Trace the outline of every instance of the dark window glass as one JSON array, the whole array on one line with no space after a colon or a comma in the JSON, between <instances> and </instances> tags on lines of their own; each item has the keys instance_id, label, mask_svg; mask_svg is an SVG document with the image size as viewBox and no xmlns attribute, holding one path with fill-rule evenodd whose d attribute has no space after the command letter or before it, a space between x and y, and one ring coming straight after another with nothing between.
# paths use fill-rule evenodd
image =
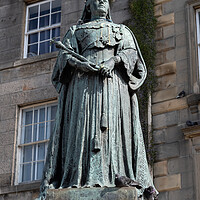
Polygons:
<instances>
[{"instance_id":1,"label":"dark window glass","mask_svg":"<svg viewBox=\"0 0 200 200\"><path fill-rule=\"evenodd\" d=\"M48 53L50 49L50 41L45 42L41 43L40 44L40 54Z\"/></svg>"},{"instance_id":2,"label":"dark window glass","mask_svg":"<svg viewBox=\"0 0 200 200\"><path fill-rule=\"evenodd\" d=\"M40 16L43 15L49 14L50 12L50 2L43 4L41 4L40 9Z\"/></svg>"},{"instance_id":3,"label":"dark window glass","mask_svg":"<svg viewBox=\"0 0 200 200\"><path fill-rule=\"evenodd\" d=\"M38 17L38 6L32 6L34 7L30 7L29 10L29 19L33 18Z\"/></svg>"},{"instance_id":4,"label":"dark window glass","mask_svg":"<svg viewBox=\"0 0 200 200\"><path fill-rule=\"evenodd\" d=\"M58 1L53 1L52 4L52 12L56 12L61 10L61 0L56 0Z\"/></svg>"},{"instance_id":5,"label":"dark window glass","mask_svg":"<svg viewBox=\"0 0 200 200\"><path fill-rule=\"evenodd\" d=\"M33 44L35 45L30 45L28 48L28 57L31 57L37 55L38 49L38 44Z\"/></svg>"},{"instance_id":6,"label":"dark window glass","mask_svg":"<svg viewBox=\"0 0 200 200\"><path fill-rule=\"evenodd\" d=\"M41 28L44 27L49 26L49 14L48 16L40 17L40 23L39 27Z\"/></svg>"},{"instance_id":7,"label":"dark window glass","mask_svg":"<svg viewBox=\"0 0 200 200\"><path fill-rule=\"evenodd\" d=\"M45 30L47 31L42 31L40 34L40 41L41 41L45 40L50 39L50 30Z\"/></svg>"},{"instance_id":8,"label":"dark window glass","mask_svg":"<svg viewBox=\"0 0 200 200\"><path fill-rule=\"evenodd\" d=\"M33 43L38 42L38 33L33 33L35 34L30 34L29 37L28 42L29 44Z\"/></svg>"},{"instance_id":9,"label":"dark window glass","mask_svg":"<svg viewBox=\"0 0 200 200\"><path fill-rule=\"evenodd\" d=\"M51 26L53 24L60 23L61 19L61 13L60 12L58 13L52 14L51 17Z\"/></svg>"},{"instance_id":10,"label":"dark window glass","mask_svg":"<svg viewBox=\"0 0 200 200\"><path fill-rule=\"evenodd\" d=\"M31 20L29 20L29 26L28 30L30 31L31 30L37 29L38 22L38 18Z\"/></svg>"},{"instance_id":11,"label":"dark window glass","mask_svg":"<svg viewBox=\"0 0 200 200\"><path fill-rule=\"evenodd\" d=\"M52 37L59 37L60 35L60 27L56 28L53 28L52 31Z\"/></svg>"}]
</instances>

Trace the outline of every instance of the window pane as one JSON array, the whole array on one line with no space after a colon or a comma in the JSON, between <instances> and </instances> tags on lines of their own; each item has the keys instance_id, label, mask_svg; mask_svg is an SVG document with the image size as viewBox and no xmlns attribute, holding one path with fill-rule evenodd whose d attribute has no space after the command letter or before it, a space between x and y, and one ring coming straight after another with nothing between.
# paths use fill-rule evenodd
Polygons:
<instances>
[{"instance_id":1,"label":"window pane","mask_svg":"<svg viewBox=\"0 0 200 200\"><path fill-rule=\"evenodd\" d=\"M50 41L45 41L47 42L40 43L40 54L49 53L50 51Z\"/></svg>"},{"instance_id":2,"label":"window pane","mask_svg":"<svg viewBox=\"0 0 200 200\"><path fill-rule=\"evenodd\" d=\"M32 125L28 126L26 126L25 129L24 139L24 143L28 143L31 142L32 132Z\"/></svg>"},{"instance_id":3,"label":"window pane","mask_svg":"<svg viewBox=\"0 0 200 200\"><path fill-rule=\"evenodd\" d=\"M44 164L44 162L38 162L37 165L37 179L41 179L42 177L43 170Z\"/></svg>"},{"instance_id":4,"label":"window pane","mask_svg":"<svg viewBox=\"0 0 200 200\"><path fill-rule=\"evenodd\" d=\"M52 12L60 11L61 9L61 0L56 0L58 1L53 1L52 4Z\"/></svg>"},{"instance_id":5,"label":"window pane","mask_svg":"<svg viewBox=\"0 0 200 200\"><path fill-rule=\"evenodd\" d=\"M38 6L32 6L34 7L30 7L29 10L29 19L34 18L38 16Z\"/></svg>"},{"instance_id":6,"label":"window pane","mask_svg":"<svg viewBox=\"0 0 200 200\"><path fill-rule=\"evenodd\" d=\"M31 164L24 164L22 168L22 182L29 181L31 180Z\"/></svg>"},{"instance_id":7,"label":"window pane","mask_svg":"<svg viewBox=\"0 0 200 200\"><path fill-rule=\"evenodd\" d=\"M28 162L32 161L32 146L25 146L23 149L23 162Z\"/></svg>"},{"instance_id":8,"label":"window pane","mask_svg":"<svg viewBox=\"0 0 200 200\"><path fill-rule=\"evenodd\" d=\"M30 31L31 30L37 29L38 22L38 18L31 20L29 20L29 26L28 30Z\"/></svg>"},{"instance_id":9,"label":"window pane","mask_svg":"<svg viewBox=\"0 0 200 200\"><path fill-rule=\"evenodd\" d=\"M61 13L60 12L58 13L52 14L51 17L51 24L53 24L60 23L61 19Z\"/></svg>"},{"instance_id":10,"label":"window pane","mask_svg":"<svg viewBox=\"0 0 200 200\"><path fill-rule=\"evenodd\" d=\"M45 121L45 108L42 108L38 111L40 111L39 116L39 122L41 122Z\"/></svg>"},{"instance_id":11,"label":"window pane","mask_svg":"<svg viewBox=\"0 0 200 200\"><path fill-rule=\"evenodd\" d=\"M27 111L25 114L25 125L32 124L32 120L33 112L31 111Z\"/></svg>"},{"instance_id":12,"label":"window pane","mask_svg":"<svg viewBox=\"0 0 200 200\"><path fill-rule=\"evenodd\" d=\"M40 20L40 25L39 26L40 28L43 27L49 26L49 15L47 16L41 17Z\"/></svg>"},{"instance_id":13,"label":"window pane","mask_svg":"<svg viewBox=\"0 0 200 200\"><path fill-rule=\"evenodd\" d=\"M28 56L26 57L31 57L37 55L38 49L38 44L33 44L35 45L30 45L28 48Z\"/></svg>"},{"instance_id":14,"label":"window pane","mask_svg":"<svg viewBox=\"0 0 200 200\"><path fill-rule=\"evenodd\" d=\"M52 35L53 39L55 37L60 37L60 27L56 28L53 28L52 31Z\"/></svg>"},{"instance_id":15,"label":"window pane","mask_svg":"<svg viewBox=\"0 0 200 200\"><path fill-rule=\"evenodd\" d=\"M28 42L29 44L33 43L38 42L38 33L33 33L35 34L30 34L29 37Z\"/></svg>"},{"instance_id":16,"label":"window pane","mask_svg":"<svg viewBox=\"0 0 200 200\"><path fill-rule=\"evenodd\" d=\"M58 51L60 49L56 48L55 44L51 44L51 52ZM54 40L59 41L60 41L60 38L57 38Z\"/></svg>"},{"instance_id":17,"label":"window pane","mask_svg":"<svg viewBox=\"0 0 200 200\"><path fill-rule=\"evenodd\" d=\"M44 160L45 158L45 143L40 143L42 144L38 144L38 160Z\"/></svg>"},{"instance_id":18,"label":"window pane","mask_svg":"<svg viewBox=\"0 0 200 200\"><path fill-rule=\"evenodd\" d=\"M45 124L44 123L40 123L42 124L39 124L39 132L38 141L44 140Z\"/></svg>"},{"instance_id":19,"label":"window pane","mask_svg":"<svg viewBox=\"0 0 200 200\"><path fill-rule=\"evenodd\" d=\"M42 31L40 34L40 41L41 41L45 40L50 39L50 30L45 30L47 31Z\"/></svg>"},{"instance_id":20,"label":"window pane","mask_svg":"<svg viewBox=\"0 0 200 200\"><path fill-rule=\"evenodd\" d=\"M41 4L40 9L40 15L45 15L50 13L50 3L48 2L49 3Z\"/></svg>"}]
</instances>

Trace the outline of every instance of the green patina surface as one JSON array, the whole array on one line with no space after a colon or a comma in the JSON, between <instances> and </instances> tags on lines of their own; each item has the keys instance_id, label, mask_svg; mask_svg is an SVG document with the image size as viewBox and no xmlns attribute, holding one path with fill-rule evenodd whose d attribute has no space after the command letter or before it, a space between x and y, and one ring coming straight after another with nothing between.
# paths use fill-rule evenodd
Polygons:
<instances>
[{"instance_id":1,"label":"green patina surface","mask_svg":"<svg viewBox=\"0 0 200 200\"><path fill-rule=\"evenodd\" d=\"M115 187L115 174L122 175L128 177L142 185L142 189L138 191L138 196L142 194L145 188L153 185L148 166L142 132L139 117L139 110L136 92L142 85L146 78L146 66L134 35L130 29L126 26L113 23L110 16L109 4L108 0L87 0L81 23L70 28L63 40L63 45L74 52L73 54L64 48L60 50L54 69L52 77L52 81L59 95L58 109L56 119L54 131L51 135L48 150L46 163L43 178L41 185L41 199L45 198L47 189L75 187L77 188L90 187L92 192L92 187Z\"/></svg>"}]
</instances>

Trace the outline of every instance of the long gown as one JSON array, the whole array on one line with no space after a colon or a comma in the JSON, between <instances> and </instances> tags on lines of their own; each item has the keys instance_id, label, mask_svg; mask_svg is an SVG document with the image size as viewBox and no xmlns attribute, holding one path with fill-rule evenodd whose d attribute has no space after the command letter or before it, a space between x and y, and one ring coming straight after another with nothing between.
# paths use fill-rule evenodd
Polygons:
<instances>
[{"instance_id":1,"label":"long gown","mask_svg":"<svg viewBox=\"0 0 200 200\"><path fill-rule=\"evenodd\" d=\"M106 21L98 20L71 27L63 39L63 43L77 53L82 55L95 64L99 64L116 55L120 56L122 62L113 69L112 78L103 77L99 72L86 72L76 69L69 65L68 61L71 55L60 49L57 61L55 65L52 77L52 81L59 95L58 109L56 119L56 123L54 131L50 138L47 157L41 188L41 193L50 188L83 187L91 187L96 186L105 187L114 187L115 174L124 175L132 179L137 181L143 185L143 189L153 185L148 167L139 116L138 104L136 95L136 91L142 84L146 77L146 68L135 38L131 31L125 26Z\"/></svg>"}]
</instances>

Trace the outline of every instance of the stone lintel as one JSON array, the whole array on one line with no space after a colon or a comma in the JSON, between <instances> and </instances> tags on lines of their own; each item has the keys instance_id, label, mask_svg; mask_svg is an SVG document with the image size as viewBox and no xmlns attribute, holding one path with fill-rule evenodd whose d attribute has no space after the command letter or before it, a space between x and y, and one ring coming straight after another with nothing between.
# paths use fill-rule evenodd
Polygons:
<instances>
[{"instance_id":1,"label":"stone lintel","mask_svg":"<svg viewBox=\"0 0 200 200\"><path fill-rule=\"evenodd\" d=\"M186 128L181 129L184 134L186 140L187 139L194 138L200 136L200 125L193 125L195 126L191 126Z\"/></svg>"},{"instance_id":2,"label":"stone lintel","mask_svg":"<svg viewBox=\"0 0 200 200\"><path fill-rule=\"evenodd\" d=\"M132 187L126 187L120 188L114 187L116 188L83 188L79 189L75 188L57 189L51 189L47 191L47 196L46 200L79 200L79 199L96 200L138 200L137 193L136 189Z\"/></svg>"}]
</instances>

